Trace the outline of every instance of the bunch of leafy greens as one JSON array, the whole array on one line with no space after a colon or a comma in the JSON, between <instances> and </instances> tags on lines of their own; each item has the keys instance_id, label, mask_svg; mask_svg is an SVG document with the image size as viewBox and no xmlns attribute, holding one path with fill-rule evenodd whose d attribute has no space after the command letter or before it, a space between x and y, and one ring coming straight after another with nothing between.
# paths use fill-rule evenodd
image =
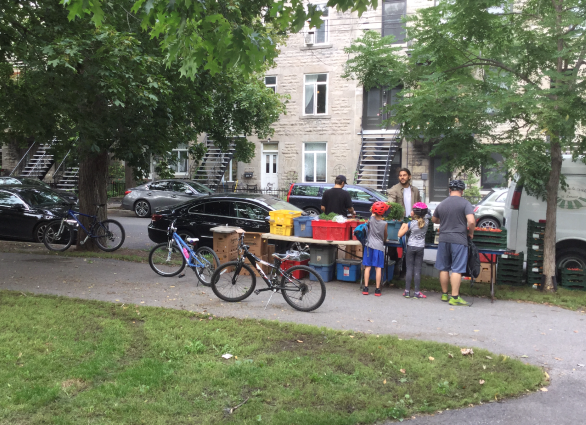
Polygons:
<instances>
[{"instance_id":1,"label":"bunch of leafy greens","mask_svg":"<svg viewBox=\"0 0 586 425\"><path fill-rule=\"evenodd\" d=\"M319 215L319 219L321 220L326 220L330 221L334 219L333 218L339 214L337 214L333 212L328 214L322 213Z\"/></svg>"},{"instance_id":2,"label":"bunch of leafy greens","mask_svg":"<svg viewBox=\"0 0 586 425\"><path fill-rule=\"evenodd\" d=\"M388 221L395 220L403 220L403 219L405 215L405 210L403 206L401 204L393 202L386 202L387 205L389 205L389 211L388 209L386 216L385 214L384 220Z\"/></svg>"}]
</instances>

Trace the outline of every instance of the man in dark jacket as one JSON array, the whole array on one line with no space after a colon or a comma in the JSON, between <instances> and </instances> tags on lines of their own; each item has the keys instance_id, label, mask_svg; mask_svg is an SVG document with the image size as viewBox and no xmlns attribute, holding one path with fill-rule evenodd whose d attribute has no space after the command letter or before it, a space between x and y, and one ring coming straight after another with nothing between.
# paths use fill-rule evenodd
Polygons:
<instances>
[{"instance_id":1,"label":"man in dark jacket","mask_svg":"<svg viewBox=\"0 0 586 425\"><path fill-rule=\"evenodd\" d=\"M335 178L335 184L334 188L329 189L324 192L321 203L321 210L326 214L333 213L347 217L348 214L355 215L355 211L354 211L351 197L349 193L342 188L346 185L346 176L340 175Z\"/></svg>"}]
</instances>

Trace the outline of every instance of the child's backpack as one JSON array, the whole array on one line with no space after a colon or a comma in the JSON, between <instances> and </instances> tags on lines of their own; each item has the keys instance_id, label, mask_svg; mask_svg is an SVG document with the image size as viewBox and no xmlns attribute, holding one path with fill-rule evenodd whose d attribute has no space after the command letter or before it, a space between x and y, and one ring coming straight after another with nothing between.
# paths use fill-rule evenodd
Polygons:
<instances>
[{"instance_id":1,"label":"child's backpack","mask_svg":"<svg viewBox=\"0 0 586 425\"><path fill-rule=\"evenodd\" d=\"M367 222L357 226L354 230L354 236L360 241L362 245L365 245L369 228L368 222Z\"/></svg>"}]
</instances>

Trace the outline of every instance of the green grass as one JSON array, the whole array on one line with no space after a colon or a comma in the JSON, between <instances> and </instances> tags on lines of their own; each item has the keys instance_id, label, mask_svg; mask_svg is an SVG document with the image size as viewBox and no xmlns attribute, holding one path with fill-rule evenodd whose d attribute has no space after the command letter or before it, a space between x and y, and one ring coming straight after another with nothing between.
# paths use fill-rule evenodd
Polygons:
<instances>
[{"instance_id":1,"label":"green grass","mask_svg":"<svg viewBox=\"0 0 586 425\"><path fill-rule=\"evenodd\" d=\"M274 424L362 424L461 407L534 391L545 383L545 374L540 368L477 348L473 356L461 356L460 346L332 330L310 326L264 321L221 318L184 311L0 291L0 424L78 424L82 423L151 424L269 423ZM228 360L220 358L225 352L236 356ZM242 403L232 414L229 409Z\"/></svg>"},{"instance_id":2,"label":"green grass","mask_svg":"<svg viewBox=\"0 0 586 425\"><path fill-rule=\"evenodd\" d=\"M586 310L586 291L564 289L559 287L557 293L544 293L532 288L531 286L521 286L495 285L495 298L503 300L515 300L540 304L553 305L572 310ZM461 295L465 296L484 297L490 297L490 284L484 283L476 283L471 287L470 282L462 282L460 290ZM439 279L421 276L421 289L441 292L441 287ZM405 282L395 278L392 284L397 287L404 288Z\"/></svg>"}]
</instances>

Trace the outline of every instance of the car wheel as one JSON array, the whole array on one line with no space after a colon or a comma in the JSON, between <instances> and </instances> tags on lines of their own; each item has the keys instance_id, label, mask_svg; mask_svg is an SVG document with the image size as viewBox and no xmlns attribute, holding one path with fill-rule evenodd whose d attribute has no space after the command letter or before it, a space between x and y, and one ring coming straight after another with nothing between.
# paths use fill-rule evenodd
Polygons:
<instances>
[{"instance_id":1,"label":"car wheel","mask_svg":"<svg viewBox=\"0 0 586 425\"><path fill-rule=\"evenodd\" d=\"M43 243L43 238L47 223L40 223L35 229L33 237L35 241L39 243Z\"/></svg>"},{"instance_id":2,"label":"car wheel","mask_svg":"<svg viewBox=\"0 0 586 425\"><path fill-rule=\"evenodd\" d=\"M477 223L477 227L484 228L495 229L499 229L501 226L499 222L495 219L490 217L485 217L487 218L481 218Z\"/></svg>"},{"instance_id":3,"label":"car wheel","mask_svg":"<svg viewBox=\"0 0 586 425\"><path fill-rule=\"evenodd\" d=\"M310 207L307 208L306 207L304 211L310 216L318 216L320 215L320 211L317 210L317 209Z\"/></svg>"},{"instance_id":4,"label":"car wheel","mask_svg":"<svg viewBox=\"0 0 586 425\"><path fill-rule=\"evenodd\" d=\"M177 230L176 232L185 242L186 240L186 238L193 238L194 236L192 232L185 230Z\"/></svg>"},{"instance_id":5,"label":"car wheel","mask_svg":"<svg viewBox=\"0 0 586 425\"><path fill-rule=\"evenodd\" d=\"M567 248L559 250L556 254L556 275L559 285L561 277L561 271L565 268L578 268L583 270L586 269L586 250L582 248L572 248L570 249Z\"/></svg>"},{"instance_id":6,"label":"car wheel","mask_svg":"<svg viewBox=\"0 0 586 425\"><path fill-rule=\"evenodd\" d=\"M149 203L145 200L140 200L135 203L134 207L134 211L137 216L138 217L143 218L150 217L151 213L151 208Z\"/></svg>"}]
</instances>

